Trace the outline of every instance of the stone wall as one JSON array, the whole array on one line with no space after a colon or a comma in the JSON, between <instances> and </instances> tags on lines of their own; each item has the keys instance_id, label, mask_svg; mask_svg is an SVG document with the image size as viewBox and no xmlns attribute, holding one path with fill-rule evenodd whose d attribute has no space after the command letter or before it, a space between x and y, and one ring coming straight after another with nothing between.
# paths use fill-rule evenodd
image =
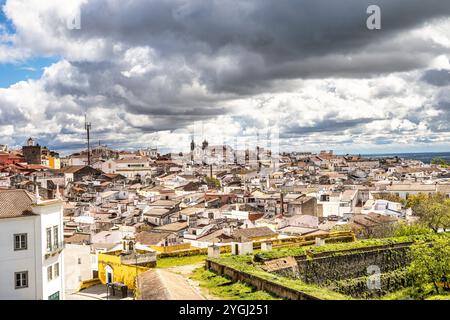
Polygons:
<instances>
[{"instance_id":1,"label":"stone wall","mask_svg":"<svg viewBox=\"0 0 450 320\"><path fill-rule=\"evenodd\" d=\"M379 297L399 289L408 285L410 281L406 276L405 268L410 262L408 253L411 243L396 244L353 249L340 251L317 253L316 254L310 253L306 255L295 257L297 264L295 268L292 267L280 268L278 270L268 271L284 277L300 279L306 283L311 283L326 287L331 290L355 297L360 298L372 298ZM373 273L368 273L368 266L374 266L379 267L381 288L369 290L367 283L369 278Z\"/></svg>"},{"instance_id":2,"label":"stone wall","mask_svg":"<svg viewBox=\"0 0 450 320\"><path fill-rule=\"evenodd\" d=\"M323 284L331 281L335 281L366 276L368 275L367 268L370 266L379 266L381 273L389 272L409 265L408 251L410 246L406 244L398 246L374 248L369 248L364 251L350 253L340 252L335 252L326 256L312 258L304 257L297 257L298 269L298 278L307 283Z\"/></svg>"},{"instance_id":3,"label":"stone wall","mask_svg":"<svg viewBox=\"0 0 450 320\"><path fill-rule=\"evenodd\" d=\"M235 282L240 281L252 286L258 290L262 290L273 294L281 298L292 300L321 300L314 296L305 293L259 277L237 270L210 260L206 260L206 268L214 272L219 275L223 275L229 278Z\"/></svg>"},{"instance_id":4,"label":"stone wall","mask_svg":"<svg viewBox=\"0 0 450 320\"><path fill-rule=\"evenodd\" d=\"M331 284L329 288L334 291L349 295L353 297L366 299L377 298L409 286L411 285L411 279L407 275L406 269L399 269L381 274L380 279L380 287L369 290L367 284L370 276L367 276L337 281Z\"/></svg>"}]
</instances>

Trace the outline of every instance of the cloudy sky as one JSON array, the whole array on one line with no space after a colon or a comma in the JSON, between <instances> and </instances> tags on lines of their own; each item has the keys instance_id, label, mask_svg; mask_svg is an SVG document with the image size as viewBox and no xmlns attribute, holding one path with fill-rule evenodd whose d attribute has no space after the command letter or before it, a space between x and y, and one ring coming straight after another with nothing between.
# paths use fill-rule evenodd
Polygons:
<instances>
[{"instance_id":1,"label":"cloudy sky","mask_svg":"<svg viewBox=\"0 0 450 320\"><path fill-rule=\"evenodd\" d=\"M13 146L22 145L27 137L32 136L40 142L64 153L84 147L84 113L88 115L92 128L93 140L120 148L138 148L156 145L173 150L185 150L193 133L199 143L204 136L212 143L227 143L237 137L265 136L266 132L279 132L281 150L315 151L330 148L341 153L364 153L450 151L450 2L442 0L326 0L207 0L0 0L2 11L0 15L0 142ZM372 4L380 5L382 30L367 30L367 7ZM81 12L79 30L75 19L77 11Z\"/></svg>"}]
</instances>

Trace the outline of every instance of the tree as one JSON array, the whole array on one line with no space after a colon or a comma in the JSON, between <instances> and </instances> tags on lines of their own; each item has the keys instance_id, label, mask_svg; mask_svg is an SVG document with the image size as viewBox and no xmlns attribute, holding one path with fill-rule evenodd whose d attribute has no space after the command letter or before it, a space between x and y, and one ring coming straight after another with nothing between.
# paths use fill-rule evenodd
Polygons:
<instances>
[{"instance_id":1,"label":"tree","mask_svg":"<svg viewBox=\"0 0 450 320\"><path fill-rule=\"evenodd\" d=\"M331 229L332 232L349 232L354 231L348 223L346 224L338 225L334 225Z\"/></svg>"},{"instance_id":2,"label":"tree","mask_svg":"<svg viewBox=\"0 0 450 320\"><path fill-rule=\"evenodd\" d=\"M394 233L394 237L408 236L425 234L429 234L433 232L430 228L424 226L418 223L413 224L409 225L405 223L398 223L395 228Z\"/></svg>"},{"instance_id":3,"label":"tree","mask_svg":"<svg viewBox=\"0 0 450 320\"><path fill-rule=\"evenodd\" d=\"M414 211L418 209L418 205L423 202L427 201L429 197L427 194L423 193L417 193L419 194L409 196L406 203L406 207L408 208L412 208L413 210Z\"/></svg>"},{"instance_id":4,"label":"tree","mask_svg":"<svg viewBox=\"0 0 450 320\"><path fill-rule=\"evenodd\" d=\"M405 200L400 197L400 196L386 192L380 192L382 193L377 193L373 194L374 199L377 200L385 200L393 202L402 203L400 204L405 205Z\"/></svg>"},{"instance_id":5,"label":"tree","mask_svg":"<svg viewBox=\"0 0 450 320\"><path fill-rule=\"evenodd\" d=\"M444 194L438 193L428 195L426 194L421 194L410 196L407 202L407 207L410 207L413 211L415 215L419 216L419 222L437 232L441 229L446 229L450 227L450 199L446 198Z\"/></svg>"},{"instance_id":6,"label":"tree","mask_svg":"<svg viewBox=\"0 0 450 320\"><path fill-rule=\"evenodd\" d=\"M411 263L407 270L408 274L413 280L415 286L421 287L427 284L433 284L435 290L438 295L440 291L440 287L439 283L445 282L450 280L450 238L446 237L442 237L432 242L423 242L412 245L410 252Z\"/></svg>"},{"instance_id":7,"label":"tree","mask_svg":"<svg viewBox=\"0 0 450 320\"><path fill-rule=\"evenodd\" d=\"M207 176L205 176L205 180L208 187L213 188L219 189L221 188L221 184L219 180L213 177L211 178Z\"/></svg>"},{"instance_id":8,"label":"tree","mask_svg":"<svg viewBox=\"0 0 450 320\"><path fill-rule=\"evenodd\" d=\"M441 166L442 167L446 167L450 166L450 163L446 160L442 158L433 158L431 162L432 164Z\"/></svg>"}]
</instances>

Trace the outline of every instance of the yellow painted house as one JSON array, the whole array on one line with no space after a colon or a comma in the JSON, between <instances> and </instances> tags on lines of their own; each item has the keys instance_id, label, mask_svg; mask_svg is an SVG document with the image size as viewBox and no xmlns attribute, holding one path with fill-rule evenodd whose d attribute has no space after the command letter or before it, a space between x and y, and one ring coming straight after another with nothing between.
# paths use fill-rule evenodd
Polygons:
<instances>
[{"instance_id":1,"label":"yellow painted house","mask_svg":"<svg viewBox=\"0 0 450 320\"><path fill-rule=\"evenodd\" d=\"M60 159L52 156L42 156L41 160L41 164L48 167L52 169L56 169L57 170L61 168L61 163Z\"/></svg>"},{"instance_id":2,"label":"yellow painted house","mask_svg":"<svg viewBox=\"0 0 450 320\"><path fill-rule=\"evenodd\" d=\"M48 159L49 163L49 167L53 169L57 170L61 169L61 166L60 159L55 157L49 156Z\"/></svg>"},{"instance_id":3,"label":"yellow painted house","mask_svg":"<svg viewBox=\"0 0 450 320\"><path fill-rule=\"evenodd\" d=\"M134 290L136 286L136 279L137 275L148 270L156 265L156 252L136 253L128 253L121 251L114 251L116 252L99 253L98 258L98 277L102 284L111 283L122 283L128 286L129 289Z\"/></svg>"}]
</instances>

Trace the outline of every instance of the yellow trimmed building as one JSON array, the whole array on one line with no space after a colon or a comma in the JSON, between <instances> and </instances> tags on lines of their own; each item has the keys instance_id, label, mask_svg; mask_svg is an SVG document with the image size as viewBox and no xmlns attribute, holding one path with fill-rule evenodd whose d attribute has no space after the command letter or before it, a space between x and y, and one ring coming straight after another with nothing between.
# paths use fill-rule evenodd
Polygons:
<instances>
[{"instance_id":1,"label":"yellow trimmed building","mask_svg":"<svg viewBox=\"0 0 450 320\"><path fill-rule=\"evenodd\" d=\"M116 252L99 253L98 258L98 277L102 284L113 283L124 283L129 289L134 290L136 286L136 276L141 273L147 271L151 268L156 266L156 252L134 253L128 253L121 251L114 251Z\"/></svg>"}]
</instances>

